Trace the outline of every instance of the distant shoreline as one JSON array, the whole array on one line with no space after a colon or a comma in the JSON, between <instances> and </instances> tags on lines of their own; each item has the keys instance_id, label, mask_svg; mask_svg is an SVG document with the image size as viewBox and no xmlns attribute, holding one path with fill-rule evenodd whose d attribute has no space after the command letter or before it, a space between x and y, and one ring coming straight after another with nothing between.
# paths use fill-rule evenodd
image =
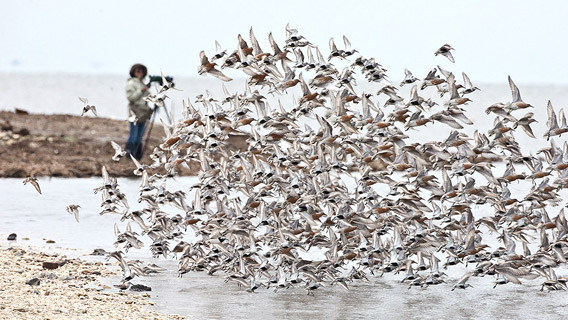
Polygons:
<instances>
[{"instance_id":1,"label":"distant shoreline","mask_svg":"<svg viewBox=\"0 0 568 320\"><path fill-rule=\"evenodd\" d=\"M21 178L30 176L41 177L87 177L100 176L102 165L106 167L111 176L122 177L134 177L133 171L136 167L130 159L124 158L117 162L113 161L114 150L109 141L114 141L124 147L129 133L129 124L125 121L99 117L70 115L66 114L34 114L23 111L16 112L0 111L0 178ZM146 164L153 163L149 156L154 148L163 142L164 130L157 120L153 126L151 138L141 163ZM192 162L187 166L178 166L178 174L182 176L194 176L199 170L199 163ZM233 149L245 146L246 136L230 136L228 142ZM163 168L155 170L149 169L149 173L162 172Z\"/></svg>"},{"instance_id":2,"label":"distant shoreline","mask_svg":"<svg viewBox=\"0 0 568 320\"><path fill-rule=\"evenodd\" d=\"M22 112L14 112L0 111L0 177L7 177L47 176L56 177L83 177L100 176L102 165L106 166L110 174L116 176L133 176L134 164L128 159L122 159L118 163L111 159L114 154L110 141L114 141L124 146L128 136L129 128L127 121L114 120L106 118L85 117L62 114L34 114ZM156 145L160 144L162 140L163 130L160 124L155 122L146 156L143 162L150 162L147 156Z\"/></svg>"}]
</instances>

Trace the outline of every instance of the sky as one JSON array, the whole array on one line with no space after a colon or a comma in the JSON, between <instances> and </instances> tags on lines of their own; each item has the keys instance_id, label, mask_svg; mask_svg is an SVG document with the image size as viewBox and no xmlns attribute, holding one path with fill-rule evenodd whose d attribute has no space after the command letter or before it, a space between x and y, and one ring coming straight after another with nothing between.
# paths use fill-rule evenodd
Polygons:
<instances>
[{"instance_id":1,"label":"sky","mask_svg":"<svg viewBox=\"0 0 568 320\"><path fill-rule=\"evenodd\" d=\"M462 69L474 82L493 83L506 83L507 75L511 75L517 83L556 85L568 85L568 64L564 61L568 51L566 14L568 10L568 1L335 1L217 1L118 1L110 0L84 1L62 0L54 1L14 0L0 0L2 10L0 22L0 73L72 73L127 74L132 63L146 63L151 73L163 72L170 75L187 77L196 76L200 50L212 55L215 50L215 40L230 51L236 49L238 33L247 39L251 26L264 51L269 51L268 33L272 31L277 43L284 44L286 23L297 30L320 49L326 57L329 52L328 40L333 37L341 49L343 34L348 37L353 47L366 57L373 57L388 70L391 77L403 77L405 67L421 78L436 65ZM434 57L434 51L446 42L454 48L455 65L441 57Z\"/></svg>"}]
</instances>

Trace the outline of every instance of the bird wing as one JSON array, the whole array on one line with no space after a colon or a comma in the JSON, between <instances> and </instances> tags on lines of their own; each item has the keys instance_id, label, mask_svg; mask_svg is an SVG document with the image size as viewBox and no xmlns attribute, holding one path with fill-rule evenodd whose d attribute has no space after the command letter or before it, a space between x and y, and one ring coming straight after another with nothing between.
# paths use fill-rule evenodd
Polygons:
<instances>
[{"instance_id":1,"label":"bird wing","mask_svg":"<svg viewBox=\"0 0 568 320\"><path fill-rule=\"evenodd\" d=\"M118 153L122 152L122 147L115 142L113 141L111 141L111 144L114 150Z\"/></svg>"},{"instance_id":2,"label":"bird wing","mask_svg":"<svg viewBox=\"0 0 568 320\"><path fill-rule=\"evenodd\" d=\"M205 53L206 52L202 50L200 53L200 58L202 67L204 65L210 64L209 63L209 61Z\"/></svg>"},{"instance_id":3,"label":"bird wing","mask_svg":"<svg viewBox=\"0 0 568 320\"><path fill-rule=\"evenodd\" d=\"M345 50L347 51L351 48L351 44L347 37L344 35L343 34L343 39L345 46Z\"/></svg>"},{"instance_id":4,"label":"bird wing","mask_svg":"<svg viewBox=\"0 0 568 320\"><path fill-rule=\"evenodd\" d=\"M36 182L38 181L34 179L34 180L29 181L31 182L31 183L35 188L38 192L40 194L42 194L41 189L38 182Z\"/></svg>"},{"instance_id":5,"label":"bird wing","mask_svg":"<svg viewBox=\"0 0 568 320\"><path fill-rule=\"evenodd\" d=\"M556 129L558 128L558 124L556 115L551 102L549 99L548 103L547 108L548 117L547 126L549 130Z\"/></svg>"},{"instance_id":6,"label":"bird wing","mask_svg":"<svg viewBox=\"0 0 568 320\"><path fill-rule=\"evenodd\" d=\"M455 61L453 57L453 56L450 51L447 52L443 54L443 55L447 57L452 63L455 63Z\"/></svg>"},{"instance_id":7,"label":"bird wing","mask_svg":"<svg viewBox=\"0 0 568 320\"><path fill-rule=\"evenodd\" d=\"M215 40L215 44L216 50L217 52L221 52L222 50L222 48L220 44L217 40Z\"/></svg>"},{"instance_id":8,"label":"bird wing","mask_svg":"<svg viewBox=\"0 0 568 320\"><path fill-rule=\"evenodd\" d=\"M318 62L320 65L324 65L326 64L325 60L322 55L318 47L316 46L315 48L316 54L318 61Z\"/></svg>"},{"instance_id":9,"label":"bird wing","mask_svg":"<svg viewBox=\"0 0 568 320\"><path fill-rule=\"evenodd\" d=\"M531 128L528 124L523 124L525 125L520 125L521 127L529 137L534 138L535 138L535 136Z\"/></svg>"},{"instance_id":10,"label":"bird wing","mask_svg":"<svg viewBox=\"0 0 568 320\"><path fill-rule=\"evenodd\" d=\"M308 87L303 78L302 73L300 73L299 76L300 83L303 94L303 96L305 96L311 94L311 93Z\"/></svg>"},{"instance_id":11,"label":"bird wing","mask_svg":"<svg viewBox=\"0 0 568 320\"><path fill-rule=\"evenodd\" d=\"M451 72L446 70L442 68L438 65L437 67L445 78L447 79L451 74L452 76L452 73ZM455 82L455 77L454 80Z\"/></svg>"},{"instance_id":12,"label":"bird wing","mask_svg":"<svg viewBox=\"0 0 568 320\"><path fill-rule=\"evenodd\" d=\"M329 43L330 51L333 52L338 51L336 45L335 45L333 37L331 39L330 37Z\"/></svg>"},{"instance_id":13,"label":"bird wing","mask_svg":"<svg viewBox=\"0 0 568 320\"><path fill-rule=\"evenodd\" d=\"M436 76L437 69L435 68L431 70L424 79L425 80L430 80L435 78Z\"/></svg>"},{"instance_id":14,"label":"bird wing","mask_svg":"<svg viewBox=\"0 0 568 320\"><path fill-rule=\"evenodd\" d=\"M450 98L451 100L455 99L459 99L460 97L459 92L458 94L457 88L455 84L455 78L453 74L451 73L450 73L447 78L448 87L451 95Z\"/></svg>"},{"instance_id":15,"label":"bird wing","mask_svg":"<svg viewBox=\"0 0 568 320\"><path fill-rule=\"evenodd\" d=\"M225 75L220 71L214 68L209 71L206 73L210 74L215 77L223 81L230 81L233 79Z\"/></svg>"},{"instance_id":16,"label":"bird wing","mask_svg":"<svg viewBox=\"0 0 568 320\"><path fill-rule=\"evenodd\" d=\"M518 87L515 84L510 76L508 76L508 80L510 87L512 93L513 103L517 102L522 101Z\"/></svg>"},{"instance_id":17,"label":"bird wing","mask_svg":"<svg viewBox=\"0 0 568 320\"><path fill-rule=\"evenodd\" d=\"M259 44L253 32L253 30L251 26L249 33L250 38L253 50L255 56L257 56L263 53L262 49L261 49Z\"/></svg>"},{"instance_id":18,"label":"bird wing","mask_svg":"<svg viewBox=\"0 0 568 320\"><path fill-rule=\"evenodd\" d=\"M272 50L273 48L274 54L275 55L277 55L283 52L281 50L275 41L272 35L272 32L270 32L269 35L269 40Z\"/></svg>"},{"instance_id":19,"label":"bird wing","mask_svg":"<svg viewBox=\"0 0 568 320\"><path fill-rule=\"evenodd\" d=\"M240 50L241 49L248 48L248 44L246 42L239 33L238 36L238 40Z\"/></svg>"},{"instance_id":20,"label":"bird wing","mask_svg":"<svg viewBox=\"0 0 568 320\"><path fill-rule=\"evenodd\" d=\"M472 88L473 86L469 78L465 73L466 72L462 72L462 75L464 80L464 84L465 88Z\"/></svg>"}]
</instances>

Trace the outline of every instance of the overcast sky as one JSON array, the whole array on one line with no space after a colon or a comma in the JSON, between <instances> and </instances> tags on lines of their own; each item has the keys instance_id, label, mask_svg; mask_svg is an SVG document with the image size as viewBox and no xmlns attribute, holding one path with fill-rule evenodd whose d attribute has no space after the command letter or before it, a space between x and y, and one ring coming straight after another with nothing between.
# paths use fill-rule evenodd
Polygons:
<instances>
[{"instance_id":1,"label":"overcast sky","mask_svg":"<svg viewBox=\"0 0 568 320\"><path fill-rule=\"evenodd\" d=\"M152 73L162 71L175 76L196 76L199 51L203 49L209 54L215 51L214 41L218 40L224 48L235 50L239 32L247 39L251 25L264 50L269 51L268 34L271 30L277 42L283 44L287 22L327 54L329 37L334 37L338 46L342 46L341 35L346 35L357 50L366 57L373 57L389 70L390 78L401 78L406 67L419 77L424 77L428 70L437 65L450 67L450 62L432 53L445 42L453 45L456 63L450 68L466 71L473 81L506 83L507 75L511 75L517 83L568 85L567 70L568 1L291 1L120 1L110 0L84 1L62 0L56 1L0 0L1 15L0 24L0 72L57 72L126 74L134 62L146 63Z\"/></svg>"}]
</instances>

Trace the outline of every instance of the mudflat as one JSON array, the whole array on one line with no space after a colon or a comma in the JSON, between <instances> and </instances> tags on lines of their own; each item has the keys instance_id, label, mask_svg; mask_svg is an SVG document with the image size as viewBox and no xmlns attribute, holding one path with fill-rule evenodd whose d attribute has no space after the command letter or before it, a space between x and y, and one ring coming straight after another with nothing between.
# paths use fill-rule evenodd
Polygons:
<instances>
[{"instance_id":1,"label":"mudflat","mask_svg":"<svg viewBox=\"0 0 568 320\"><path fill-rule=\"evenodd\" d=\"M26 177L30 176L75 177L81 177L100 176L103 164L112 176L134 176L133 172L135 165L130 159L124 158L117 162L112 160L114 153L110 141L114 141L124 147L129 133L129 123L124 120L62 114L31 114L24 111L11 112L7 111L0 111L0 177ZM162 125L155 121L148 144L146 148L141 164L149 164L153 162L149 157L153 149L164 141L165 134ZM181 166L177 169L180 175L193 175L199 171L199 163L192 162L185 166ZM230 137L229 142L232 146L244 145L244 137Z\"/></svg>"}]
</instances>

